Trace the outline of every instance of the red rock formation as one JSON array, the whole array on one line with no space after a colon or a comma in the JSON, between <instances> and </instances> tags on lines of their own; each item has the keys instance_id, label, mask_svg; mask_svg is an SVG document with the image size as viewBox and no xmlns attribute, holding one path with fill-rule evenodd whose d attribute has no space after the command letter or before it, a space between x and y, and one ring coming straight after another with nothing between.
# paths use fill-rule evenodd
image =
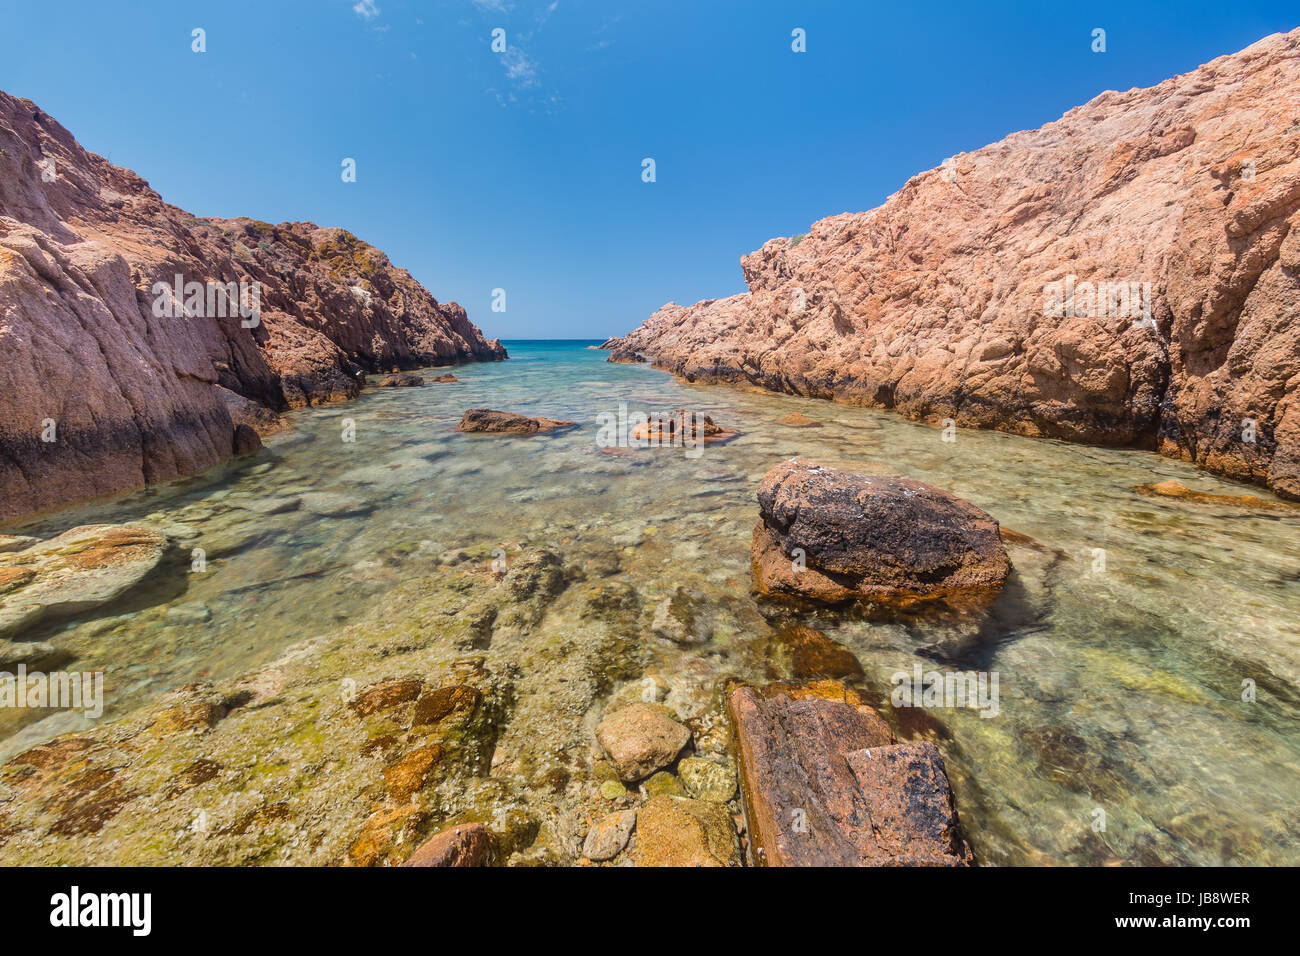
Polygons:
<instances>
[{"instance_id":1,"label":"red rock formation","mask_svg":"<svg viewBox=\"0 0 1300 956\"><path fill-rule=\"evenodd\" d=\"M1300 30L1272 37L1148 89L1107 92L1038 130L1022 132L914 177L876 210L822 219L807 236L773 240L740 261L750 292L685 308L669 303L633 333L604 344L622 358L643 354L686 380L736 383L896 410L912 418L1093 443L1150 447L1233 478L1258 482L1287 497L1300 497L1300 229ZM1133 303L1131 283L1150 283L1150 322ZM1090 305L1084 284L1124 283L1102 295ZM1067 282L1077 290L1069 312L1062 301Z\"/></svg>"},{"instance_id":2,"label":"red rock formation","mask_svg":"<svg viewBox=\"0 0 1300 956\"><path fill-rule=\"evenodd\" d=\"M273 410L356 396L362 372L506 357L500 342L486 341L456 303L439 303L404 270L392 266L385 255L345 231L303 223L269 224L246 219L199 219L163 202L141 177L81 148L71 134L31 102L0 93L0 519L182 475L215 464L235 451L235 420L260 427L244 399ZM257 283L261 294L258 323L246 328L236 305L225 318L207 307L158 316L155 282L173 286L178 273L185 283Z\"/></svg>"}]
</instances>

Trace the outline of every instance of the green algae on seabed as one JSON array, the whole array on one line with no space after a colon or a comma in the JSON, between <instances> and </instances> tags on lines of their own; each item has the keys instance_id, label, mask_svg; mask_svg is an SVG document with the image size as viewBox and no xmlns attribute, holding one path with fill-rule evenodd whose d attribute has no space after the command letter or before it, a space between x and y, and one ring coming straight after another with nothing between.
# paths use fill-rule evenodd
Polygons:
<instances>
[{"instance_id":1,"label":"green algae on seabed","mask_svg":"<svg viewBox=\"0 0 1300 956\"><path fill-rule=\"evenodd\" d=\"M1173 478L1204 492L1257 493L1143 452L1092 448L963 429L950 444L938 430L881 413L804 399L682 385L649 368L613 364L577 345L510 345L511 362L463 366L450 386L375 391L350 404L299 410L261 454L182 482L66 511L13 531L49 536L79 523L140 522L169 528L181 549L206 548L207 573L179 561L120 604L32 635L73 656L68 668L105 671L106 718L91 732L113 741L104 758L59 757L77 805L56 806L67 823L38 849L19 832L0 839L0 861L393 861L441 823L522 815L535 823L500 832L518 863L573 861L586 825L609 812L592 731L606 707L650 691L689 722L699 747L719 756L717 686L727 677L764 681L792 664L771 651L776 626L807 623L856 655L866 675L859 685L905 733L934 736L943 751L964 827L982 863L1300 863L1290 812L1300 796L1300 641L1300 518L1141 496L1134 487ZM1033 541L1008 545L1017 570L1002 598L985 617L820 613L768 618L749 593L749 548L758 479L774 464L794 455L927 481L967 498ZM493 716L493 729L447 725L429 738L385 717L350 722L338 683L370 684L404 676L477 688ZM742 436L691 461L678 450L597 449L597 414L631 410L698 409ZM966 710L892 710L888 699L892 674L924 668L998 671L1002 696L996 719ZM159 708L223 700L254 675L286 670L287 690L261 690L206 729L118 740ZM454 427L466 407L503 408L588 423L563 435L468 441ZM447 748L411 803L386 805L384 767L433 742ZM699 599L694 613L712 627L708 640L684 645L653 635L654 612L682 588ZM85 724L70 714L0 713L7 756ZM9 813L29 814L46 786L38 768L10 762L2 771ZM345 496L363 513L333 517L286 503L309 492ZM229 768L168 800L203 759ZM823 427L794 430L778 423L794 409ZM496 560L523 566L508 584L491 571ZM155 697L197 681L212 682L163 704ZM130 773L112 769L116 747L133 754ZM99 820L122 844L80 832ZM340 441L343 418L356 422L356 443ZM206 811L206 838L186 815ZM1256 702L1242 701L1243 681L1257 689Z\"/></svg>"}]
</instances>

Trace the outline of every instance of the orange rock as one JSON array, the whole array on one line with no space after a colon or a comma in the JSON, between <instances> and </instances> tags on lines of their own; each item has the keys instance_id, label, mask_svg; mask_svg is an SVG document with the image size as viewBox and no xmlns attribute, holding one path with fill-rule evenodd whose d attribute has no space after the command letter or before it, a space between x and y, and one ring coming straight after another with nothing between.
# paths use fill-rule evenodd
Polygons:
<instances>
[{"instance_id":1,"label":"orange rock","mask_svg":"<svg viewBox=\"0 0 1300 956\"><path fill-rule=\"evenodd\" d=\"M1194 491L1175 479L1162 482L1137 486L1136 490L1149 496L1178 498L1198 503L1263 510L1281 510L1294 512L1298 506L1287 502L1270 500L1251 495L1233 496Z\"/></svg>"},{"instance_id":2,"label":"orange rock","mask_svg":"<svg viewBox=\"0 0 1300 956\"><path fill-rule=\"evenodd\" d=\"M962 838L942 758L930 742L896 744L890 727L870 708L824 699L825 687L793 697L785 684L761 690L743 685L730 690L728 708L737 743L742 799L753 864L778 866L965 865L972 857Z\"/></svg>"},{"instance_id":3,"label":"orange rock","mask_svg":"<svg viewBox=\"0 0 1300 956\"><path fill-rule=\"evenodd\" d=\"M491 833L482 823L468 823L453 826L440 832L421 845L412 856L401 865L405 867L481 867L491 864L494 850L494 841Z\"/></svg>"}]
</instances>

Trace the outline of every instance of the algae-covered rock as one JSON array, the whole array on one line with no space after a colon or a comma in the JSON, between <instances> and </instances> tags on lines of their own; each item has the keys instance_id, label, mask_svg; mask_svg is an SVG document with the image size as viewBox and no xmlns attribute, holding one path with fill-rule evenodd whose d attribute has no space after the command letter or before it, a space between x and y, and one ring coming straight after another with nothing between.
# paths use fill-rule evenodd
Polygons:
<instances>
[{"instance_id":1,"label":"algae-covered rock","mask_svg":"<svg viewBox=\"0 0 1300 956\"><path fill-rule=\"evenodd\" d=\"M686 791L677 777L666 771L660 771L655 773L640 785L648 799L663 795L687 796Z\"/></svg>"},{"instance_id":2,"label":"algae-covered rock","mask_svg":"<svg viewBox=\"0 0 1300 956\"><path fill-rule=\"evenodd\" d=\"M698 757L689 757L682 760L677 768L686 793L693 798L721 803L731 800L736 794L737 784L735 770L729 765Z\"/></svg>"}]
</instances>

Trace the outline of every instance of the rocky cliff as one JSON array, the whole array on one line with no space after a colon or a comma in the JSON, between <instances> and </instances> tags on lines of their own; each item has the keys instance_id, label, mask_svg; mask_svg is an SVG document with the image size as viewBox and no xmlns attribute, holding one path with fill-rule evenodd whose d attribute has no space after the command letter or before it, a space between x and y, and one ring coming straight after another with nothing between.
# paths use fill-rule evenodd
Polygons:
<instances>
[{"instance_id":1,"label":"rocky cliff","mask_svg":"<svg viewBox=\"0 0 1300 956\"><path fill-rule=\"evenodd\" d=\"M236 423L265 421L266 411L355 397L362 372L506 357L499 341L487 341L456 303L439 303L404 270L346 231L302 223L271 224L245 219L203 219L165 203L143 178L82 149L71 134L31 102L0 92L0 519L166 479L205 468L233 454Z\"/></svg>"},{"instance_id":2,"label":"rocky cliff","mask_svg":"<svg viewBox=\"0 0 1300 956\"><path fill-rule=\"evenodd\" d=\"M610 341L616 362L640 354L689 381L734 383L897 410L909 417L1074 441L1154 448L1230 477L1264 484L1284 497L1300 496L1300 178L1300 30L1271 37L1151 88L1105 93L1038 130L1022 132L914 177L874 211L824 218L806 235L771 240L741 261L749 292L688 307L667 304L627 338Z\"/></svg>"}]
</instances>

